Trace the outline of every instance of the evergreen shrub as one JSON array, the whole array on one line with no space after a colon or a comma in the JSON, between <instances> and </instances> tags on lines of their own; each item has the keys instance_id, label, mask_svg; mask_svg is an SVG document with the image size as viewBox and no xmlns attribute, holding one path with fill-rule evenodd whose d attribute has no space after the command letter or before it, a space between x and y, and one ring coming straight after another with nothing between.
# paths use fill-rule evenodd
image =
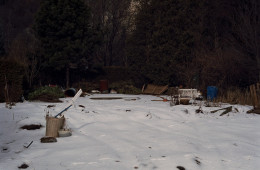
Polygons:
<instances>
[{"instance_id":1,"label":"evergreen shrub","mask_svg":"<svg viewBox=\"0 0 260 170\"><path fill-rule=\"evenodd\" d=\"M46 102L62 102L58 99L64 97L64 93L61 88L57 87L53 87L45 86L43 87L41 87L35 90L29 94L28 99L32 101L34 100L38 100Z\"/></svg>"},{"instance_id":2,"label":"evergreen shrub","mask_svg":"<svg viewBox=\"0 0 260 170\"><path fill-rule=\"evenodd\" d=\"M109 88L113 89L117 91L117 93L124 94L139 94L141 93L141 89L135 87L131 81L119 81L117 82L116 82L109 84Z\"/></svg>"}]
</instances>

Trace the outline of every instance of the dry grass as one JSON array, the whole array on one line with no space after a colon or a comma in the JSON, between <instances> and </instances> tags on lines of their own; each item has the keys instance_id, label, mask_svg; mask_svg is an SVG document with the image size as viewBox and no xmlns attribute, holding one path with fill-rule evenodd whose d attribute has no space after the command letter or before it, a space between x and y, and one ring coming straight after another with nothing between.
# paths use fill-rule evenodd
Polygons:
<instances>
[{"instance_id":1,"label":"dry grass","mask_svg":"<svg viewBox=\"0 0 260 170\"><path fill-rule=\"evenodd\" d=\"M253 100L251 95L249 89L246 89L242 90L238 88L232 88L224 91L220 91L219 95L217 99L218 102L228 103L233 104L250 105L254 104L253 103Z\"/></svg>"}]
</instances>

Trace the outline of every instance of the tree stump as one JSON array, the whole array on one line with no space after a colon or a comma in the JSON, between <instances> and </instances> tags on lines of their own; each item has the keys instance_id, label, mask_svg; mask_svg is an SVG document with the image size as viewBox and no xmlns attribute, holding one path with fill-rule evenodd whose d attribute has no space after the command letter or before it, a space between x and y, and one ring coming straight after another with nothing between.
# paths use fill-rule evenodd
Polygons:
<instances>
[{"instance_id":1,"label":"tree stump","mask_svg":"<svg viewBox=\"0 0 260 170\"><path fill-rule=\"evenodd\" d=\"M64 122L65 122L65 118L64 117L58 118L47 116L46 117L46 132L45 136L52 137L58 137L58 131L63 128Z\"/></svg>"}]
</instances>

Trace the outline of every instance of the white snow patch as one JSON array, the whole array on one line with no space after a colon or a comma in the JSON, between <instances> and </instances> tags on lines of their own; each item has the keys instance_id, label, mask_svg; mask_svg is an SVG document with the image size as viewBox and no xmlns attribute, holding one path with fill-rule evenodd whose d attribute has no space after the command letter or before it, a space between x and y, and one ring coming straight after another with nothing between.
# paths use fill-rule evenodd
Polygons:
<instances>
[{"instance_id":1,"label":"white snow patch","mask_svg":"<svg viewBox=\"0 0 260 170\"><path fill-rule=\"evenodd\" d=\"M170 107L169 102L151 101L160 97L146 95L96 94L91 96L81 97L76 101L76 105L64 113L67 125L72 131L72 136L59 138L57 143L41 143L39 139L45 135L45 116L47 111L54 116L64 107L70 98L62 99L65 103L55 103L33 102L18 103L11 109L6 109L4 103L0 103L0 170L13 170L25 163L30 166L26 169L37 170L60 170L71 169L84 170L88 169L95 170L109 170L154 169L171 170L181 166L188 170L218 170L222 169L229 170L247 170L260 169L260 115L245 113L253 107L247 106L233 105L233 111L223 116L219 116L222 112L211 113L212 110L219 109L219 107L202 107L204 113L196 114L195 110L200 106L182 105ZM19 127L29 124L42 124L43 128L36 130L24 130ZM90 97L122 97L122 99L112 100L91 100ZM28 148L23 147L29 145L32 140L33 144ZM220 107L227 107L232 105L226 104ZM47 108L48 105L55 105L55 107ZM127 100L136 98L138 100Z\"/></svg>"}]
</instances>

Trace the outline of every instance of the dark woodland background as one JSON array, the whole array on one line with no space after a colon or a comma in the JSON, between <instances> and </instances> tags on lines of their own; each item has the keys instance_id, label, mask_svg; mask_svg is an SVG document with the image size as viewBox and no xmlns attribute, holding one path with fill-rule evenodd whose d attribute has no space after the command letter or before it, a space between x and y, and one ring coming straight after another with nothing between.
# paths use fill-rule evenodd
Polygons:
<instances>
[{"instance_id":1,"label":"dark woodland background","mask_svg":"<svg viewBox=\"0 0 260 170\"><path fill-rule=\"evenodd\" d=\"M151 83L159 85L180 86L191 88L205 89L210 84L226 90L231 87L244 88L260 80L260 27L259 23L260 11L260 4L259 0L153 0L0 0L0 88L4 89L5 85L13 86L16 90L25 91L41 86L52 84L56 84L65 88L73 86L78 83L95 82L101 79L106 79L110 82L125 81L139 87L146 83Z\"/></svg>"}]
</instances>

